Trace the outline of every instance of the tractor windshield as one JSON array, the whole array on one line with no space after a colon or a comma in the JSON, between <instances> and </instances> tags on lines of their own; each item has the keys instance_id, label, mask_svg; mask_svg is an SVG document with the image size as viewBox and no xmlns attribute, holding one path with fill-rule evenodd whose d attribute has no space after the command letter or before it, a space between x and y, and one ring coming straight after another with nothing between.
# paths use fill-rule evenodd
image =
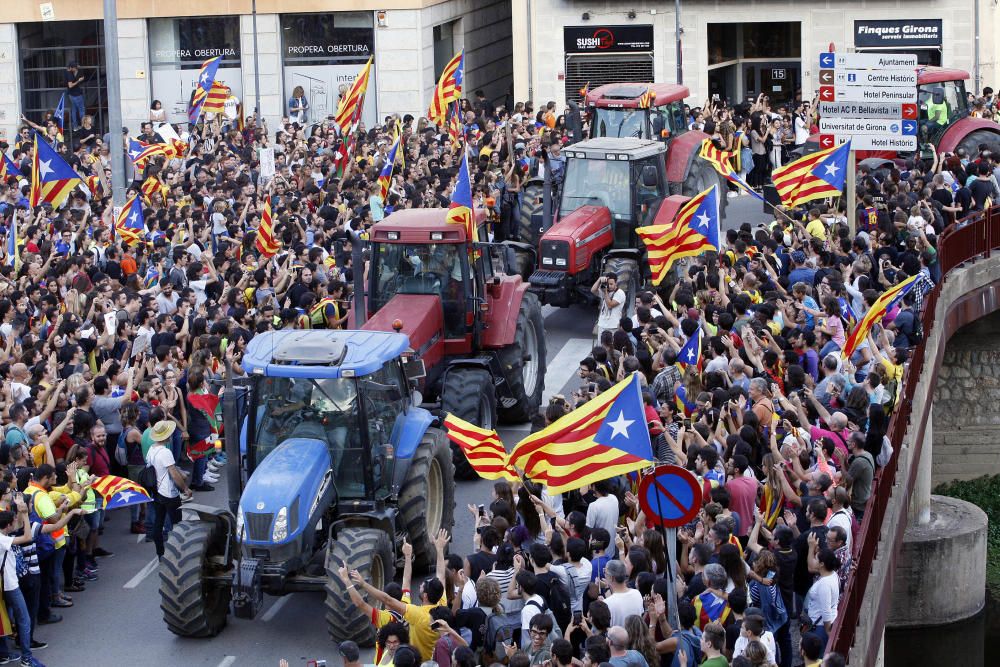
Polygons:
<instances>
[{"instance_id":1,"label":"tractor windshield","mask_svg":"<svg viewBox=\"0 0 1000 667\"><path fill-rule=\"evenodd\" d=\"M357 387L354 378L297 378L267 377L261 379L257 389L256 414L256 435L254 447L254 461L257 465L280 444L289 438L312 438L325 442L328 446L338 491L342 493L355 486L364 487L363 471L356 465L340 465L345 461L356 461L357 457L350 450L361 450L363 446L360 424ZM351 469L356 469L356 474L349 474Z\"/></svg>"},{"instance_id":2,"label":"tractor windshield","mask_svg":"<svg viewBox=\"0 0 1000 667\"><path fill-rule=\"evenodd\" d=\"M565 216L584 205L601 206L608 208L614 218L621 220L629 219L631 215L629 162L624 160L620 161L575 158L568 161L562 189L562 197L560 207L560 216Z\"/></svg>"},{"instance_id":3,"label":"tractor windshield","mask_svg":"<svg viewBox=\"0 0 1000 667\"><path fill-rule=\"evenodd\" d=\"M463 259L464 245L452 243L406 244L380 243L375 246L372 279L371 310L378 311L397 294L432 294L440 297L444 308L446 335L452 337L464 335L465 294L463 272Z\"/></svg>"},{"instance_id":4,"label":"tractor windshield","mask_svg":"<svg viewBox=\"0 0 1000 667\"><path fill-rule=\"evenodd\" d=\"M618 109L596 108L593 122L594 127L591 135L595 137L634 138L645 138L643 131L648 110L642 109Z\"/></svg>"},{"instance_id":5,"label":"tractor windshield","mask_svg":"<svg viewBox=\"0 0 1000 667\"><path fill-rule=\"evenodd\" d=\"M918 87L919 122L922 132L928 134L932 140L951 123L968 114L968 102L963 81L946 81L922 85Z\"/></svg>"}]
</instances>

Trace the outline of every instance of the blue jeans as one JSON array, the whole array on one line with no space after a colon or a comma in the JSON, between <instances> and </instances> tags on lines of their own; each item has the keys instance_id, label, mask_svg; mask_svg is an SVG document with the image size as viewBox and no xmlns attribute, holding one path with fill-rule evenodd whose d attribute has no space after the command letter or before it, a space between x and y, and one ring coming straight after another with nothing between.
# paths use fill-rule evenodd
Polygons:
<instances>
[{"instance_id":1,"label":"blue jeans","mask_svg":"<svg viewBox=\"0 0 1000 667\"><path fill-rule=\"evenodd\" d=\"M31 647L31 619L25 599L20 589L4 591L4 598L9 616L17 626L18 639L22 660L32 658Z\"/></svg>"},{"instance_id":2,"label":"blue jeans","mask_svg":"<svg viewBox=\"0 0 1000 667\"><path fill-rule=\"evenodd\" d=\"M72 95L67 95L71 104L71 116L72 128L77 128L81 126L82 122L82 118L85 114L85 104L83 95L76 96Z\"/></svg>"},{"instance_id":3,"label":"blue jeans","mask_svg":"<svg viewBox=\"0 0 1000 667\"><path fill-rule=\"evenodd\" d=\"M28 574L20 579L20 589L24 598L29 613L31 632L31 639L33 639L33 632L37 625L37 617L40 599L41 583L41 579L39 574Z\"/></svg>"},{"instance_id":4,"label":"blue jeans","mask_svg":"<svg viewBox=\"0 0 1000 667\"><path fill-rule=\"evenodd\" d=\"M207 469L208 458L204 456L194 460L193 465L191 481L192 486L201 486L204 482L204 476Z\"/></svg>"}]
</instances>

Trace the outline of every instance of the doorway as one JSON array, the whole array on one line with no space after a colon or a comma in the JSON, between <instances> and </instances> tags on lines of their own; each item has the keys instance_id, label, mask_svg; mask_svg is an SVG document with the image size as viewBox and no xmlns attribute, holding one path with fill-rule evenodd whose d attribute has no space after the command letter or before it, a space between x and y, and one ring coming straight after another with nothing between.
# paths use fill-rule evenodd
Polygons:
<instances>
[{"instance_id":1,"label":"doorway","mask_svg":"<svg viewBox=\"0 0 1000 667\"><path fill-rule=\"evenodd\" d=\"M762 93L769 98L772 108L782 104L790 104L800 97L800 61L787 62L753 63L743 65L743 78L746 101L756 100L757 96Z\"/></svg>"}]
</instances>

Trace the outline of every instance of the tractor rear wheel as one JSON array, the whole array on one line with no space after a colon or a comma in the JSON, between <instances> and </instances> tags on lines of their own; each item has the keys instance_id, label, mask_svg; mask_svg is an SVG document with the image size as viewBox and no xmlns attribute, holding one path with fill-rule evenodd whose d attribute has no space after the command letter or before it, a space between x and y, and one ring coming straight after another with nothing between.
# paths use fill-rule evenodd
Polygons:
<instances>
[{"instance_id":1,"label":"tractor rear wheel","mask_svg":"<svg viewBox=\"0 0 1000 667\"><path fill-rule=\"evenodd\" d=\"M546 365L546 350L544 324L537 296L525 291L518 313L514 341L499 351L499 360L508 387L516 403L508 407L498 405L499 417L507 423L522 423L528 421L537 413L541 403Z\"/></svg>"},{"instance_id":2,"label":"tractor rear wheel","mask_svg":"<svg viewBox=\"0 0 1000 667\"><path fill-rule=\"evenodd\" d=\"M218 634L226 625L232 591L229 585L215 585L204 581L205 575L210 574L213 567L213 559L224 554L226 538L219 524L205 521L186 521L175 525L165 546L165 552L160 565L160 582L161 610L169 630L178 635L188 637L212 637Z\"/></svg>"},{"instance_id":3,"label":"tractor rear wheel","mask_svg":"<svg viewBox=\"0 0 1000 667\"><path fill-rule=\"evenodd\" d=\"M332 542L328 548L326 562L327 581L325 607L329 633L334 642L353 641L361 646L374 646L376 630L368 617L360 612L351 600L347 589L337 572L339 567L346 566L349 571L358 570L364 579L374 587L380 590L394 578L394 554L390 537L380 529L348 527L341 530L336 541Z\"/></svg>"},{"instance_id":4,"label":"tractor rear wheel","mask_svg":"<svg viewBox=\"0 0 1000 667\"><path fill-rule=\"evenodd\" d=\"M728 181L707 161L696 154L692 159L689 170L682 185L681 194L688 197L693 197L714 185L718 185L720 218L724 217L725 209L728 204Z\"/></svg>"},{"instance_id":5,"label":"tractor rear wheel","mask_svg":"<svg viewBox=\"0 0 1000 667\"><path fill-rule=\"evenodd\" d=\"M495 390L491 374L485 369L473 367L458 367L447 372L441 396L442 412L452 414L483 429L490 430L495 428L497 423L497 412ZM460 448L452 442L451 446L456 478L465 480L476 479L478 476Z\"/></svg>"},{"instance_id":6,"label":"tractor rear wheel","mask_svg":"<svg viewBox=\"0 0 1000 667\"><path fill-rule=\"evenodd\" d=\"M955 150L964 149L967 156L976 156L979 152L979 144L987 144L991 153L995 155L1000 153L1000 134L987 130L977 130L968 134L961 140Z\"/></svg>"},{"instance_id":7,"label":"tractor rear wheel","mask_svg":"<svg viewBox=\"0 0 1000 667\"><path fill-rule=\"evenodd\" d=\"M517 213L517 218L514 222L517 226L518 240L529 245L536 246L542 234L541 226L543 222L541 218L543 207L542 201L544 182L540 179L534 179L523 183L521 188L520 203Z\"/></svg>"},{"instance_id":8,"label":"tractor rear wheel","mask_svg":"<svg viewBox=\"0 0 1000 667\"><path fill-rule=\"evenodd\" d=\"M625 292L626 300L623 306L623 316L631 317L635 311L635 299L639 289L641 274L637 262L630 257L612 256L606 260L602 273L614 273L617 277L618 287Z\"/></svg>"},{"instance_id":9,"label":"tractor rear wheel","mask_svg":"<svg viewBox=\"0 0 1000 667\"><path fill-rule=\"evenodd\" d=\"M414 567L419 570L433 568L436 563L436 549L432 540L440 529L451 531L454 525L455 469L447 436L440 429L428 428L412 458L399 494L400 528L405 531L413 550Z\"/></svg>"}]
</instances>

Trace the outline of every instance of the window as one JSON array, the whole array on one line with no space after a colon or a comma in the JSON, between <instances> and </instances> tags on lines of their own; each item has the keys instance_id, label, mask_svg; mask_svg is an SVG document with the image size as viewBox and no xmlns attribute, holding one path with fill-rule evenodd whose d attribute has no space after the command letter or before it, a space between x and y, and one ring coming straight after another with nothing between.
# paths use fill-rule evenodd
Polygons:
<instances>
[{"instance_id":1,"label":"window","mask_svg":"<svg viewBox=\"0 0 1000 667\"><path fill-rule=\"evenodd\" d=\"M604 206L609 209L613 217L620 219L630 219L632 214L630 207L630 184L629 163L625 161L609 161L598 159L573 159L568 162L563 187L563 192L560 209L560 215L565 216L584 205Z\"/></svg>"}]
</instances>

